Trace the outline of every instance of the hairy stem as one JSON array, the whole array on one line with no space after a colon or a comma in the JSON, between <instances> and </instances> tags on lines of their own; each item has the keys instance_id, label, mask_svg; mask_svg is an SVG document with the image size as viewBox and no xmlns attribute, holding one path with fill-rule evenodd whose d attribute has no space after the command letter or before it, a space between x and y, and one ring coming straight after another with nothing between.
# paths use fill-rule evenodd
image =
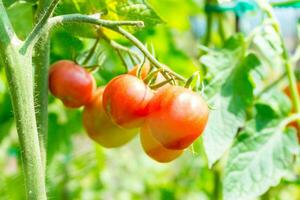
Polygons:
<instances>
[{"instance_id":1,"label":"hairy stem","mask_svg":"<svg viewBox=\"0 0 300 200\"><path fill-rule=\"evenodd\" d=\"M50 48L49 37L48 33L45 33L34 47L33 64L35 69L34 74L34 99L36 111L35 113L36 117L38 131L41 156L41 159L43 163L44 172L46 173L46 160L47 155L46 152L47 146L48 124L48 71L50 52ZM40 0L36 15L36 23L38 23L38 19L42 17L46 9L50 4L52 0Z\"/></svg>"},{"instance_id":2,"label":"hairy stem","mask_svg":"<svg viewBox=\"0 0 300 200\"><path fill-rule=\"evenodd\" d=\"M13 30L1 0L0 1L0 53L1 59L5 68L10 91L13 108L21 150L22 164L24 175L27 199L34 200L42 200L46 199L45 178L41 160L38 136L36 122L33 95L33 84L31 60L31 55L28 54L24 55L19 54L19 47L21 43L16 36Z\"/></svg>"},{"instance_id":3,"label":"hairy stem","mask_svg":"<svg viewBox=\"0 0 300 200\"><path fill-rule=\"evenodd\" d=\"M46 26L47 23L49 18L52 14L54 11L60 0L53 0L50 4L45 10L44 8L44 14L43 14L38 22L29 35L26 39L23 46L21 47L20 52L24 54L25 53L26 53L29 48L29 47L33 47L35 43L38 39L38 38L35 37L40 34L41 34L41 29ZM31 41L36 41L34 42Z\"/></svg>"}]
</instances>

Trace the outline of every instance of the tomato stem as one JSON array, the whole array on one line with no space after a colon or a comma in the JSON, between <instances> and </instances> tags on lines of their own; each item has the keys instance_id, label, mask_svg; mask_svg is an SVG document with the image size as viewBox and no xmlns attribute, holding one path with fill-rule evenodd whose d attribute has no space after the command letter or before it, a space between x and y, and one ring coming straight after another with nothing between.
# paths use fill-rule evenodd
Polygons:
<instances>
[{"instance_id":1,"label":"tomato stem","mask_svg":"<svg viewBox=\"0 0 300 200\"><path fill-rule=\"evenodd\" d=\"M6 75L9 84L9 88L11 96L11 100L13 105L13 110L16 123L20 146L21 150L22 164L24 175L27 199L38 200L42 200L46 199L45 176L41 159L38 134L35 115L33 88L33 76L32 78L33 71L30 54L23 55L19 53L19 48L22 43L17 37L10 22L2 1L0 0L0 54L2 63L5 67Z\"/></svg>"},{"instance_id":2,"label":"tomato stem","mask_svg":"<svg viewBox=\"0 0 300 200\"><path fill-rule=\"evenodd\" d=\"M93 45L89 51L86 57L82 63L83 66L87 64L90 60L95 52L95 50L96 50L99 43L100 37L97 37L95 40Z\"/></svg>"},{"instance_id":3,"label":"tomato stem","mask_svg":"<svg viewBox=\"0 0 300 200\"><path fill-rule=\"evenodd\" d=\"M295 109L297 113L300 113L300 100L299 93L297 87L297 83L296 76L295 76L291 62L288 51L285 45L284 40L281 33L279 25L272 11L272 7L267 2L263 2L259 1L260 2L260 6L265 12L269 18L273 21L272 25L274 29L277 33L281 41L281 46L283 51L281 55L287 75L289 83L289 85L291 93L292 101ZM300 124L300 120L298 120L297 122L299 126Z\"/></svg>"}]
</instances>

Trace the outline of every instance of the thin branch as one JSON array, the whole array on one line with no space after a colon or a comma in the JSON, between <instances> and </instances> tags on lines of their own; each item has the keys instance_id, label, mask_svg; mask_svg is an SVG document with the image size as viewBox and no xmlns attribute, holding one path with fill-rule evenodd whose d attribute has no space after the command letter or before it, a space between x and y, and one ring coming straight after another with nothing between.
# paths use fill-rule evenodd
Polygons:
<instances>
[{"instance_id":1,"label":"thin branch","mask_svg":"<svg viewBox=\"0 0 300 200\"><path fill-rule=\"evenodd\" d=\"M23 45L20 50L21 53L25 54L30 46L31 44L32 46L38 41L39 37L37 37L41 32L41 31L47 24L47 22L50 17L54 11L58 4L60 0L53 0L49 6L45 11L45 12L38 23L36 25L33 29L32 31L26 39Z\"/></svg>"},{"instance_id":2,"label":"thin branch","mask_svg":"<svg viewBox=\"0 0 300 200\"><path fill-rule=\"evenodd\" d=\"M142 61L140 57L137 53L133 51L129 48L120 44L113 40L112 40L105 35L102 31L99 31L99 33L102 39L103 39L116 51L122 51L128 53L129 55L133 55L139 62L143 62Z\"/></svg>"},{"instance_id":3,"label":"thin branch","mask_svg":"<svg viewBox=\"0 0 300 200\"><path fill-rule=\"evenodd\" d=\"M86 65L90 60L95 52L96 49L99 43L100 38L99 37L97 38L96 39L92 47L88 53L86 57L82 63L82 65Z\"/></svg>"},{"instance_id":4,"label":"thin branch","mask_svg":"<svg viewBox=\"0 0 300 200\"><path fill-rule=\"evenodd\" d=\"M161 69L162 69L162 71L168 72L168 73L176 78L181 81L186 81L186 79L180 75L168 69L154 57L142 43L134 36L133 35L122 28L120 27L116 27L112 29L114 30L122 35L135 45L148 59L156 68Z\"/></svg>"},{"instance_id":5,"label":"thin branch","mask_svg":"<svg viewBox=\"0 0 300 200\"><path fill-rule=\"evenodd\" d=\"M21 48L21 52L25 52L31 47L35 45L35 44L39 39L45 32L49 32L56 26L67 23L85 23L92 24L105 27L110 28L112 29L113 27L126 25L127 26L134 26L141 27L145 24L141 21L115 21L99 19L100 15L98 14L94 15L72 14L67 14L65 15L57 16L49 18L49 19L45 17L45 21L38 23L34 29L25 41L22 47ZM58 1L60 0L56 0L54 1Z\"/></svg>"},{"instance_id":6,"label":"thin branch","mask_svg":"<svg viewBox=\"0 0 300 200\"><path fill-rule=\"evenodd\" d=\"M6 10L2 1L3 0L0 0L0 54L4 49L5 47L14 42L16 42L17 38L17 37L14 31L11 23L8 17Z\"/></svg>"},{"instance_id":7,"label":"thin branch","mask_svg":"<svg viewBox=\"0 0 300 200\"><path fill-rule=\"evenodd\" d=\"M110 40L110 45L115 49L117 49L127 53L133 56L140 62L142 61L138 53L137 53L129 48L118 43L112 40Z\"/></svg>"}]
</instances>

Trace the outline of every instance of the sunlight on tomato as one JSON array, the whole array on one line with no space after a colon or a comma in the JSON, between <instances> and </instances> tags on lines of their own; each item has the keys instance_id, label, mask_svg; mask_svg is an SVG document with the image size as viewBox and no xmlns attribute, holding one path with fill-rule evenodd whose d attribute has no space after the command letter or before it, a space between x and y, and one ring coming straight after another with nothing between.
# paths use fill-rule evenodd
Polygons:
<instances>
[{"instance_id":1,"label":"sunlight on tomato","mask_svg":"<svg viewBox=\"0 0 300 200\"><path fill-rule=\"evenodd\" d=\"M95 81L92 75L87 71L75 63L71 61L66 60L62 60L57 62L52 65L49 71L49 88L52 94L63 102L66 107L73 108L77 108L87 104L91 100L95 86Z\"/></svg>"},{"instance_id":2,"label":"sunlight on tomato","mask_svg":"<svg viewBox=\"0 0 300 200\"><path fill-rule=\"evenodd\" d=\"M83 119L82 117L84 127L89 137L102 146L109 148L118 147L123 145L130 141L137 133L137 129L125 129L121 128L114 124L111 120L106 114L103 109L102 102L102 97L104 88L98 88L94 95L92 101L84 108L83 115Z\"/></svg>"},{"instance_id":3,"label":"sunlight on tomato","mask_svg":"<svg viewBox=\"0 0 300 200\"><path fill-rule=\"evenodd\" d=\"M147 116L146 123L149 127L152 134L163 146L169 149L181 150L186 148L196 140L202 133L207 123L209 110L205 101L197 94L185 88L178 86L165 86L167 87L160 88L149 103L149 115Z\"/></svg>"},{"instance_id":4,"label":"sunlight on tomato","mask_svg":"<svg viewBox=\"0 0 300 200\"><path fill-rule=\"evenodd\" d=\"M140 126L144 121L147 114L147 106L149 102L153 95L151 89L147 86L139 79L131 75L125 74L116 77L109 82L106 87L104 91L103 98L103 105L106 112L112 119L115 123L122 127L127 128L135 128Z\"/></svg>"}]
</instances>

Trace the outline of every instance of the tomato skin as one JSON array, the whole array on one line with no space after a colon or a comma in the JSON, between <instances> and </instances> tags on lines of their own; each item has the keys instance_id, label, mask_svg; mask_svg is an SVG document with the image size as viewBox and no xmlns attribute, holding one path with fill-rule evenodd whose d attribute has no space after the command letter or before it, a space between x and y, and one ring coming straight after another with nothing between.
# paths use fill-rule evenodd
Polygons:
<instances>
[{"instance_id":1,"label":"tomato skin","mask_svg":"<svg viewBox=\"0 0 300 200\"><path fill-rule=\"evenodd\" d=\"M105 112L107 113L116 124L124 128L135 128L141 126L144 121L147 114L147 106L149 102L153 95L151 89L147 86L139 79L131 75L125 74L116 77L109 82L106 87L104 91L103 98L103 104Z\"/></svg>"},{"instance_id":2,"label":"tomato skin","mask_svg":"<svg viewBox=\"0 0 300 200\"><path fill-rule=\"evenodd\" d=\"M94 94L93 98L89 104L85 106L82 117L83 125L89 137L96 142L101 145L107 148L113 148L122 146L128 142L137 134L138 130L136 129L125 129L121 128L114 124L104 111L102 103L103 103L102 98L104 88L98 88Z\"/></svg>"},{"instance_id":3,"label":"tomato skin","mask_svg":"<svg viewBox=\"0 0 300 200\"><path fill-rule=\"evenodd\" d=\"M61 100L66 107L73 108L77 108L87 104L91 100L95 86L95 81L93 77L90 73L75 63L71 61L66 60L62 60L57 62L52 65L49 71L49 87L50 91L53 95Z\"/></svg>"},{"instance_id":4,"label":"tomato skin","mask_svg":"<svg viewBox=\"0 0 300 200\"><path fill-rule=\"evenodd\" d=\"M298 142L300 145L300 128L297 123L296 121L292 122L288 125L293 127L297 130ZM284 89L284 93L291 99L291 95L290 88L288 86ZM300 93L300 82L297 82L297 85L298 93ZM292 113L295 113L295 109L293 107L292 109Z\"/></svg>"},{"instance_id":5,"label":"tomato skin","mask_svg":"<svg viewBox=\"0 0 300 200\"><path fill-rule=\"evenodd\" d=\"M147 116L146 123L149 127L152 134L165 148L176 150L181 150L186 148L196 140L202 133L207 123L209 110L205 101L197 94L185 88L178 86L166 86L159 89L152 99L149 103L148 108L149 115Z\"/></svg>"},{"instance_id":6,"label":"tomato skin","mask_svg":"<svg viewBox=\"0 0 300 200\"><path fill-rule=\"evenodd\" d=\"M157 161L158 162L165 163L170 162L180 156L183 152L182 150L174 150L168 149L161 145L152 135L148 126L147 125L143 125L141 129L140 136L140 140L143 148L146 154L151 158Z\"/></svg>"}]
</instances>

